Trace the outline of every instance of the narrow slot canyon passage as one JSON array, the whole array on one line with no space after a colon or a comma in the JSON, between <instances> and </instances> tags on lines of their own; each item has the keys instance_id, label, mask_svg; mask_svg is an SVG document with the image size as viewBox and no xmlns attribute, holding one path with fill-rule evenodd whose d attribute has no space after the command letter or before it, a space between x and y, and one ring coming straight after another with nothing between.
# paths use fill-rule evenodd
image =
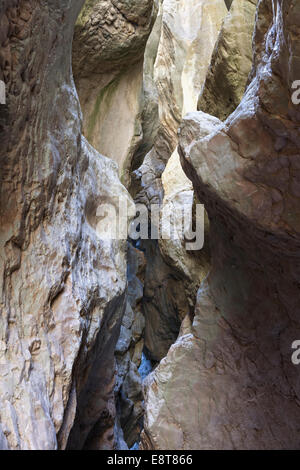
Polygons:
<instances>
[{"instance_id":1,"label":"narrow slot canyon passage","mask_svg":"<svg viewBox=\"0 0 300 470\"><path fill-rule=\"evenodd\" d=\"M128 189L136 205L137 213L140 205L144 206L148 221L147 231L151 237L151 215L153 207L158 207L160 218L156 228L162 232L167 224L165 213L173 213L170 222L173 230L180 222L180 212L186 205L190 211L196 202L192 185L182 170L177 149L177 131L182 117L189 111L196 111L200 91L204 83L216 42L228 10L223 0L215 2L155 2L147 0L138 3L142 14L132 32L131 19L132 9L123 5L122 17L119 16L120 5L97 2L85 5L76 24L73 45L73 72L83 113L83 131L87 139L97 150L118 162L120 179ZM144 239L128 242L127 262L128 298L115 353L117 366L116 394L119 447L138 449L145 408L144 387L146 376L166 356L171 345L176 342L183 321L187 325L193 320L197 289L209 270L208 220L206 215L205 226L198 221L201 231L205 230L205 246L198 250L186 251L184 239ZM251 22L247 32L250 39L255 9L253 5ZM106 27L112 34L106 37ZM140 46L136 55L137 42Z\"/></svg>"},{"instance_id":2,"label":"narrow slot canyon passage","mask_svg":"<svg viewBox=\"0 0 300 470\"><path fill-rule=\"evenodd\" d=\"M0 5L0 259L1 282L0 314L0 450L150 450L299 449L300 385L295 343L300 339L300 157L299 92L300 8L297 0L53 0L1 0Z\"/></svg>"}]
</instances>

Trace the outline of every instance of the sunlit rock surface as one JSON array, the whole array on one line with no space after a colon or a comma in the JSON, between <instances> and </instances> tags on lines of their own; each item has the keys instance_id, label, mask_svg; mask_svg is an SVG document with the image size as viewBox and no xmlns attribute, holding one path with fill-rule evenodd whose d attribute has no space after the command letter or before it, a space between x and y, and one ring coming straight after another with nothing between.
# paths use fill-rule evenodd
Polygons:
<instances>
[{"instance_id":1,"label":"sunlit rock surface","mask_svg":"<svg viewBox=\"0 0 300 470\"><path fill-rule=\"evenodd\" d=\"M239 107L224 123L203 113L191 113L185 118L180 131L180 153L185 171L191 180L200 200L205 203L210 221L210 242L212 257L212 266L209 276L199 289L193 324L185 329L166 357L147 379L145 431L142 442L143 448L168 449L299 449L300 384L298 370L291 361L293 341L300 336L299 311L300 228L299 221L299 122L300 116L297 106L292 103L292 84L300 75L298 24L300 20L300 3L294 0L273 1L260 0L258 4L254 51L253 79ZM211 127L210 133L203 137L202 129Z\"/></svg>"}]
</instances>

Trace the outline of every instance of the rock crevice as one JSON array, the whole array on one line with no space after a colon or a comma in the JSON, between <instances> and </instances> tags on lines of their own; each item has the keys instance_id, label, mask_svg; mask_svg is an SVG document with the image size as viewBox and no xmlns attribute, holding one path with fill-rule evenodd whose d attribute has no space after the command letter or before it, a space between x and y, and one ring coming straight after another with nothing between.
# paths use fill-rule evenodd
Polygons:
<instances>
[{"instance_id":1,"label":"rock crevice","mask_svg":"<svg viewBox=\"0 0 300 470\"><path fill-rule=\"evenodd\" d=\"M1 0L0 5L0 80L5 83L6 103L0 107L0 449L123 449L185 450L198 449L294 449L299 448L299 374L291 359L291 345L300 335L299 314L300 254L299 113L293 97L294 84L300 77L300 10L298 0L48 0ZM158 203L160 220L154 224L160 235L168 230L170 214L171 230L177 231L182 209L191 211L191 227L201 221L205 246L192 250L185 237L142 240L120 240L105 236L113 230L114 221L102 213L109 205L120 218L120 200L129 207L129 223L139 204L144 204L150 217ZM198 204L205 205L205 212L195 211Z\"/></svg>"}]
</instances>

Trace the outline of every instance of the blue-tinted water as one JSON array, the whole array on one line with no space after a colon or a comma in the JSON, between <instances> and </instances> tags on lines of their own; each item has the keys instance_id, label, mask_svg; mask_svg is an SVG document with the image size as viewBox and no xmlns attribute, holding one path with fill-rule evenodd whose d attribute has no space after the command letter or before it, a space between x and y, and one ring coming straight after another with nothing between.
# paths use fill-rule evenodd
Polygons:
<instances>
[{"instance_id":1,"label":"blue-tinted water","mask_svg":"<svg viewBox=\"0 0 300 470\"><path fill-rule=\"evenodd\" d=\"M139 443L137 442L129 449L132 450L139 450Z\"/></svg>"},{"instance_id":2,"label":"blue-tinted water","mask_svg":"<svg viewBox=\"0 0 300 470\"><path fill-rule=\"evenodd\" d=\"M152 370L152 366L151 361L147 359L144 353L142 353L141 365L140 366L138 370L140 375L143 381L146 377L147 377Z\"/></svg>"}]
</instances>

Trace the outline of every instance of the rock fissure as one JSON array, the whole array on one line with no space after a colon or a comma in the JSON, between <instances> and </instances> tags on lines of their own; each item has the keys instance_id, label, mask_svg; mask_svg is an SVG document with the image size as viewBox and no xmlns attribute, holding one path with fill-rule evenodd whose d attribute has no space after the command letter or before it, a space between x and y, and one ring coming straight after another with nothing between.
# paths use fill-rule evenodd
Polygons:
<instances>
[{"instance_id":1,"label":"rock fissure","mask_svg":"<svg viewBox=\"0 0 300 470\"><path fill-rule=\"evenodd\" d=\"M5 84L6 104L0 106L0 312L0 449L190 450L195 449L288 449L299 447L299 377L291 356L291 345L300 333L299 318L300 254L299 113L293 98L293 84L300 76L300 10L297 0L75 0L68 1L2 0L0 4L0 80ZM194 250L188 236L133 240L104 237L114 229L114 220L104 213L110 207L121 217L120 200L129 207L128 225L142 203L148 216L148 233L178 233L183 209L190 211L190 229L202 228L203 246ZM158 207L158 218L151 219Z\"/></svg>"}]
</instances>

